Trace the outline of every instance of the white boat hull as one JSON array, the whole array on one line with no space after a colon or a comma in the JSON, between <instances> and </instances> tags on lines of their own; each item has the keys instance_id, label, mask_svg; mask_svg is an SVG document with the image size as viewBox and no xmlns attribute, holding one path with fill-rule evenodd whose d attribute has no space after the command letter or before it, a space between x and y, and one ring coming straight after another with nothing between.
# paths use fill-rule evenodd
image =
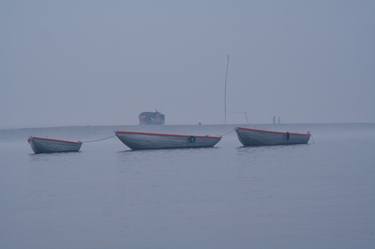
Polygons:
<instances>
[{"instance_id":1,"label":"white boat hull","mask_svg":"<svg viewBox=\"0 0 375 249\"><path fill-rule=\"evenodd\" d=\"M77 142L62 140L52 139L48 138L34 137L29 137L28 141L31 147L35 154L43 153L47 153L68 152L78 152L80 149L82 144L81 142Z\"/></svg>"},{"instance_id":2,"label":"white boat hull","mask_svg":"<svg viewBox=\"0 0 375 249\"><path fill-rule=\"evenodd\" d=\"M221 137L205 136L176 135L168 134L147 133L135 132L118 131L115 133L121 142L122 142L132 150L161 149L166 149L189 148L198 148L213 147L220 141Z\"/></svg>"},{"instance_id":3,"label":"white boat hull","mask_svg":"<svg viewBox=\"0 0 375 249\"><path fill-rule=\"evenodd\" d=\"M296 133L284 132L272 131L238 127L236 130L237 135L241 143L245 146L256 146L279 145L286 145L303 144L307 144L310 137L310 133Z\"/></svg>"}]
</instances>

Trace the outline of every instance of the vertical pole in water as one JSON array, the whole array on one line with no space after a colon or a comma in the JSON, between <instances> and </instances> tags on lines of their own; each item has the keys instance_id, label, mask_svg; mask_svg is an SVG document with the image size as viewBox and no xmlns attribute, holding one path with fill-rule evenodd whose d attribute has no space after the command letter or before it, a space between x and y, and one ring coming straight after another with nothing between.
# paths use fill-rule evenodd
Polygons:
<instances>
[{"instance_id":1,"label":"vertical pole in water","mask_svg":"<svg viewBox=\"0 0 375 249\"><path fill-rule=\"evenodd\" d=\"M230 56L228 54L226 57L226 63L225 80L225 84L224 101L224 118L226 124L227 121L227 83L229 67Z\"/></svg>"},{"instance_id":2,"label":"vertical pole in water","mask_svg":"<svg viewBox=\"0 0 375 249\"><path fill-rule=\"evenodd\" d=\"M244 112L245 116L246 124L250 123L249 122L248 119L248 115L247 112Z\"/></svg>"}]
</instances>

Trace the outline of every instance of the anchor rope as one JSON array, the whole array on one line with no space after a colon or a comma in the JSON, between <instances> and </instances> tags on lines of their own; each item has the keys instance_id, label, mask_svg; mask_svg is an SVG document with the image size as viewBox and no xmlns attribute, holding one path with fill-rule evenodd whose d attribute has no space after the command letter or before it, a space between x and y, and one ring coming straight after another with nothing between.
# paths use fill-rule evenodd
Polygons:
<instances>
[{"instance_id":1,"label":"anchor rope","mask_svg":"<svg viewBox=\"0 0 375 249\"><path fill-rule=\"evenodd\" d=\"M101 138L90 140L81 140L82 143L90 143L99 142L111 139L117 136L113 135L110 135L112 136L109 136ZM235 131L235 129L234 128L230 128L230 129L219 135L217 135L223 137Z\"/></svg>"},{"instance_id":2,"label":"anchor rope","mask_svg":"<svg viewBox=\"0 0 375 249\"><path fill-rule=\"evenodd\" d=\"M315 144L316 142L312 134L310 134L311 140L311 144Z\"/></svg>"},{"instance_id":3,"label":"anchor rope","mask_svg":"<svg viewBox=\"0 0 375 249\"><path fill-rule=\"evenodd\" d=\"M102 138L90 140L80 141L83 143L90 143L103 141L108 140L115 137L115 135L110 135L112 136L109 136Z\"/></svg>"},{"instance_id":4,"label":"anchor rope","mask_svg":"<svg viewBox=\"0 0 375 249\"><path fill-rule=\"evenodd\" d=\"M219 136L223 137L235 131L235 128L231 128L229 129L225 132L219 135Z\"/></svg>"}]
</instances>

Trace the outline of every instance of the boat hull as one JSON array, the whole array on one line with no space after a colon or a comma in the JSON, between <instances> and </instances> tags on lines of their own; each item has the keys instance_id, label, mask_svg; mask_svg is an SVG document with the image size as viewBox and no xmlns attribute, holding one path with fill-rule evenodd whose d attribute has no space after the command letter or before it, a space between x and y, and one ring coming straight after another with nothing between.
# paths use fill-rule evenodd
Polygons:
<instances>
[{"instance_id":1,"label":"boat hull","mask_svg":"<svg viewBox=\"0 0 375 249\"><path fill-rule=\"evenodd\" d=\"M254 129L237 127L236 131L238 138L244 146L259 146L282 145L288 145L303 144L307 144L310 138L310 133L303 134L305 133L297 133L283 132L263 130Z\"/></svg>"},{"instance_id":2,"label":"boat hull","mask_svg":"<svg viewBox=\"0 0 375 249\"><path fill-rule=\"evenodd\" d=\"M78 152L80 149L82 144L81 142L77 142L61 140L51 139L47 138L33 137L29 137L28 141L31 147L35 154L46 153L70 152Z\"/></svg>"},{"instance_id":3,"label":"boat hull","mask_svg":"<svg viewBox=\"0 0 375 249\"><path fill-rule=\"evenodd\" d=\"M164 149L170 149L193 148L201 148L214 147L221 139L221 137L205 136L174 135L170 134L143 133L137 132L133 132L117 131L115 133L119 140L131 149L134 150Z\"/></svg>"}]
</instances>

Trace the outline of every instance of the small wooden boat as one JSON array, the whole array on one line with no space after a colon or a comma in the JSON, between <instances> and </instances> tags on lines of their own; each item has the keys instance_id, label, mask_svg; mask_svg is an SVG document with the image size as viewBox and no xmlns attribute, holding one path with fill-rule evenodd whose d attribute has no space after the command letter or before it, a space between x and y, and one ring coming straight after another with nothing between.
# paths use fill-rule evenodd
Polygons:
<instances>
[{"instance_id":1,"label":"small wooden boat","mask_svg":"<svg viewBox=\"0 0 375 249\"><path fill-rule=\"evenodd\" d=\"M250 128L246 128L238 127L236 130L237 135L241 143L245 146L255 146L278 145L285 145L304 144L308 143L310 137L310 133L298 133L284 132L264 130Z\"/></svg>"},{"instance_id":2,"label":"small wooden boat","mask_svg":"<svg viewBox=\"0 0 375 249\"><path fill-rule=\"evenodd\" d=\"M62 140L46 138L38 137L31 137L27 140L31 146L32 150L37 154L41 153L45 153L66 152L77 152L81 149L82 142L78 141L77 142L73 141Z\"/></svg>"},{"instance_id":3,"label":"small wooden boat","mask_svg":"<svg viewBox=\"0 0 375 249\"><path fill-rule=\"evenodd\" d=\"M199 148L212 147L216 145L221 139L221 137L211 136L205 136L183 135L170 134L150 133L141 132L119 131L114 132L118 138L127 146L133 150L159 149L166 149L189 148Z\"/></svg>"}]
</instances>

